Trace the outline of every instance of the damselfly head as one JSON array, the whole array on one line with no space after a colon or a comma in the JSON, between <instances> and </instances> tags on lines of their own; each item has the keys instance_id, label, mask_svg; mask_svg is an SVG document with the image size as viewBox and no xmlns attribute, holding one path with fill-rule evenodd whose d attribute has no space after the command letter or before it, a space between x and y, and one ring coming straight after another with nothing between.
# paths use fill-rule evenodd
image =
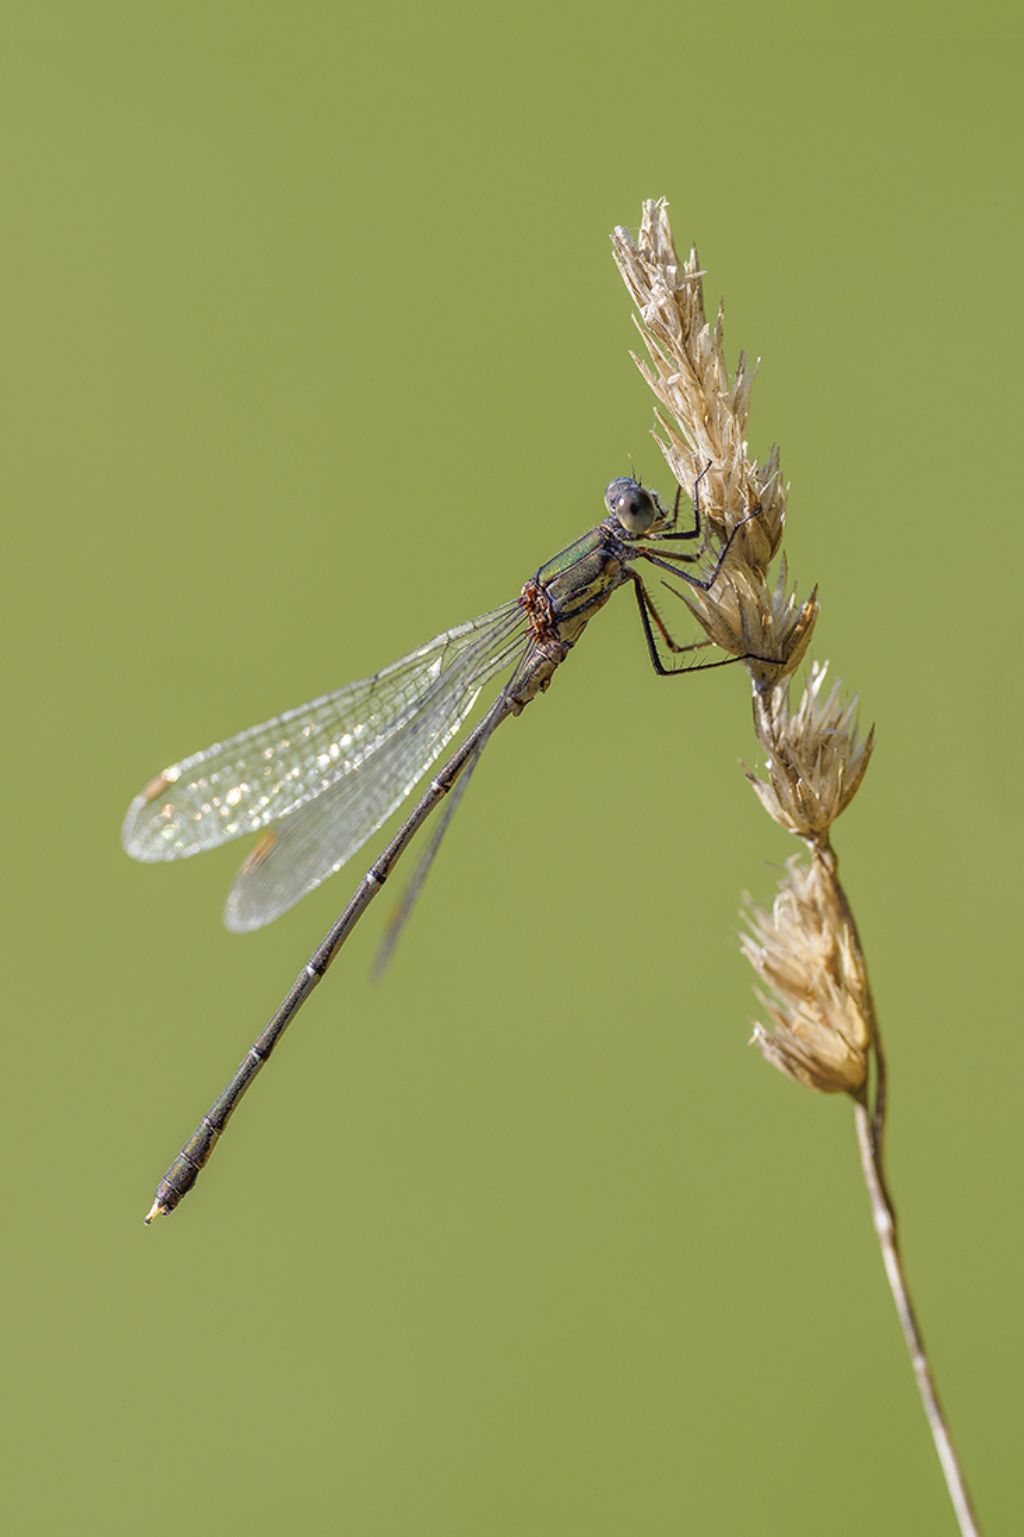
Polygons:
<instances>
[{"instance_id":1,"label":"damselfly head","mask_svg":"<svg viewBox=\"0 0 1024 1537\"><path fill-rule=\"evenodd\" d=\"M640 537L647 533L660 515L661 510L655 493L645 488L634 478L624 477L612 481L606 489L605 500L608 510L617 520L626 534L632 537Z\"/></svg>"}]
</instances>

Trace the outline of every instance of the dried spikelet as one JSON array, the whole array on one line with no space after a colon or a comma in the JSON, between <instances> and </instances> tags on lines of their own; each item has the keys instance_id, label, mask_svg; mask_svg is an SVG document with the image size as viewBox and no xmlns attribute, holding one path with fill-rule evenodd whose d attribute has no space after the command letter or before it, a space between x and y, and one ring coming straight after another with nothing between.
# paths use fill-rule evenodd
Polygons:
<instances>
[{"instance_id":1,"label":"dried spikelet","mask_svg":"<svg viewBox=\"0 0 1024 1537\"><path fill-rule=\"evenodd\" d=\"M861 738L855 720L857 695L841 705L838 681L824 698L822 692L827 673L827 664L812 663L808 682L796 710L792 710L786 692L778 689L758 704L764 716L761 738L769 745L770 755L765 765L769 779L764 782L748 771L747 777L766 811L784 828L814 844L825 843L830 828L857 792L867 769L874 743L874 728Z\"/></svg>"},{"instance_id":2,"label":"dried spikelet","mask_svg":"<svg viewBox=\"0 0 1024 1537\"><path fill-rule=\"evenodd\" d=\"M788 862L770 914L749 900L745 910L749 932L741 936L742 950L767 988L759 997L773 1023L755 1025L753 1039L769 1062L798 1082L822 1091L857 1094L866 1083L871 1032L871 1004L861 952L825 866L817 859L806 865L796 856Z\"/></svg>"}]
</instances>

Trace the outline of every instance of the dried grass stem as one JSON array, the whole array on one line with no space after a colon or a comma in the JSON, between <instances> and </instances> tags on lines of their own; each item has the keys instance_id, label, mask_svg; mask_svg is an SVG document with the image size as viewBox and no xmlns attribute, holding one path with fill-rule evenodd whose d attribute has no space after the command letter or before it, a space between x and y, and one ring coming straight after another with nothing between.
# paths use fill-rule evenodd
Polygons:
<instances>
[{"instance_id":1,"label":"dried grass stem","mask_svg":"<svg viewBox=\"0 0 1024 1537\"><path fill-rule=\"evenodd\" d=\"M784 557L773 583L767 572L783 541L787 494L777 447L762 466L750 456L745 436L754 371L743 353L731 378L725 357L723 308L709 324L704 310L703 273L695 250L682 262L676 252L665 200L645 202L640 231L615 230L612 253L638 310L634 319L648 356L633 358L658 401L654 437L678 484L689 489L709 464L702 501L712 534L722 543L755 510L735 539L719 575L707 593L690 588L684 600L710 640L746 666L752 682L755 735L765 755L762 771L746 775L767 814L801 842L811 857L789 859L770 912L748 900L742 946L761 983L760 997L768 1023L755 1024L753 1038L767 1061L791 1078L819 1092L847 1094L853 1103L862 1166L882 1257L927 1419L960 1528L965 1537L979 1537L979 1529L916 1320L899 1246L896 1215L884 1168L884 1141L888 1100L885 1057L858 927L840 880L830 830L857 793L870 761L875 733L860 734L856 719L857 698L842 699L838 682L826 690L827 664L812 663L796 707L789 698L792 679L809 646L820 608L816 587L801 601L789 587Z\"/></svg>"}]
</instances>

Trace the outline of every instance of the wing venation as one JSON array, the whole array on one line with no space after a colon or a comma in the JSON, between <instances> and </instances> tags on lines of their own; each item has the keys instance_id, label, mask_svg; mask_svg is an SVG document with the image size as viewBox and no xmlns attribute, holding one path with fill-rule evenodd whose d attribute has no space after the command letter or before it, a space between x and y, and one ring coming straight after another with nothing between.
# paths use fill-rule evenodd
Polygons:
<instances>
[{"instance_id":1,"label":"wing venation","mask_svg":"<svg viewBox=\"0 0 1024 1537\"><path fill-rule=\"evenodd\" d=\"M430 719L443 734L436 751L444 745L444 724L453 713L437 706L450 695L458 728L485 679L503 663L489 660L502 652L522 621L519 605L515 602L446 632L382 670L198 752L164 770L132 801L123 828L124 847L131 856L144 861L172 860L190 856L292 816L348 779L355 785L396 737L410 736L425 746L415 724ZM259 868L279 865L278 838ZM395 754L385 755L382 765L392 763Z\"/></svg>"}]
</instances>

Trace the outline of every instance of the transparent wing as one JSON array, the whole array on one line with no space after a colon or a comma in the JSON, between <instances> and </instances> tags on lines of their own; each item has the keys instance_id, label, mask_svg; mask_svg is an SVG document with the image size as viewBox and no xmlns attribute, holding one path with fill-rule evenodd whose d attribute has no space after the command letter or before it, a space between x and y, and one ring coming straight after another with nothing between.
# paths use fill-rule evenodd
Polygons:
<instances>
[{"instance_id":1,"label":"transparent wing","mask_svg":"<svg viewBox=\"0 0 1024 1537\"><path fill-rule=\"evenodd\" d=\"M398 940L408 921L425 883L445 833L452 820L490 735L484 737L463 769L459 778L449 793L438 821L399 902L391 913L372 968L373 980L379 980L389 964Z\"/></svg>"},{"instance_id":2,"label":"transparent wing","mask_svg":"<svg viewBox=\"0 0 1024 1537\"><path fill-rule=\"evenodd\" d=\"M441 635L377 673L194 754L165 770L132 801L121 833L126 851L139 860L154 861L184 858L262 828L322 798L344 781L367 785L377 776L364 777L370 765L379 759L387 783L397 786L395 753L384 752L396 737L407 736L417 747L403 758L406 786L410 786L440 750L471 707L481 684L504 663L504 649L523 624L521 606L515 601ZM416 725L428 716L441 737L414 775L411 771L415 752L428 753L432 739ZM378 827L407 791L401 791L373 825Z\"/></svg>"},{"instance_id":3,"label":"transparent wing","mask_svg":"<svg viewBox=\"0 0 1024 1537\"><path fill-rule=\"evenodd\" d=\"M421 707L360 771L337 782L325 795L295 810L263 838L243 865L228 896L224 917L228 929L241 932L267 924L340 869L402 802L462 725L484 682L523 652L524 640L518 615L511 626L481 637L479 647L469 649L448 673L429 688Z\"/></svg>"}]
</instances>

